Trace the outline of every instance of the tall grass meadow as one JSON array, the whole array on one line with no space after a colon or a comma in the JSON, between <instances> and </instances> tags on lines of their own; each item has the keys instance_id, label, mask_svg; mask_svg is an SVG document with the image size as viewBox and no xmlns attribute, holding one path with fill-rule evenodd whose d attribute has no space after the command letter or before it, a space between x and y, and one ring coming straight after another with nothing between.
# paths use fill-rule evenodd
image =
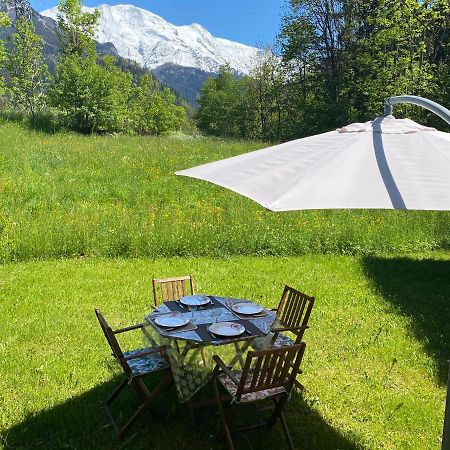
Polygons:
<instances>
[{"instance_id":1,"label":"tall grass meadow","mask_svg":"<svg viewBox=\"0 0 450 450\"><path fill-rule=\"evenodd\" d=\"M263 143L222 140L177 134L163 137L105 136L85 136L61 132L51 134L30 130L16 123L5 121L0 127L0 260L4 262L37 259L83 256L126 257L142 257L256 255L284 256L311 253L359 254L402 253L450 248L450 213L444 212L384 211L308 211L273 213L248 199L206 182L175 176L174 171L265 147Z\"/></svg>"}]
</instances>

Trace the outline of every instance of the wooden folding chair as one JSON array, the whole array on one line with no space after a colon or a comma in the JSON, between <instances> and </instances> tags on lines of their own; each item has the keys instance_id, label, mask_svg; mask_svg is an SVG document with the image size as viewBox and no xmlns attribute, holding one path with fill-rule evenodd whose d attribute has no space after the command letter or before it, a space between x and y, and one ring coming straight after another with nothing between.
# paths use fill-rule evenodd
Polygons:
<instances>
[{"instance_id":1,"label":"wooden folding chair","mask_svg":"<svg viewBox=\"0 0 450 450\"><path fill-rule=\"evenodd\" d=\"M161 346L157 346L150 348L146 348L123 352L116 338L117 334L143 328L144 324L138 324L113 331L99 310L95 309L96 315L113 355L120 364L125 374L125 378L103 404L103 406L112 425L119 438L123 437L133 423L141 416L154 400L166 387L172 383L173 379L169 364L165 352L165 347ZM128 420L122 428L119 427L110 410L110 405L127 384L131 386L142 401L141 404L135 412ZM152 391L149 391L142 378L150 374L158 373L159 372L167 372L167 374Z\"/></svg>"},{"instance_id":2,"label":"wooden folding chair","mask_svg":"<svg viewBox=\"0 0 450 450\"><path fill-rule=\"evenodd\" d=\"M182 297L188 295L194 295L195 293L194 281L192 275L168 278L154 279L152 281L153 285L154 303L154 308L158 307L159 304L165 301L178 300ZM205 351L201 348L201 355L203 363L205 366L207 365Z\"/></svg>"},{"instance_id":3,"label":"wooden folding chair","mask_svg":"<svg viewBox=\"0 0 450 450\"><path fill-rule=\"evenodd\" d=\"M190 274L186 276L160 279L153 279L154 306L157 307L159 303L169 300L178 300L182 297L188 295L194 295L195 291L193 278Z\"/></svg>"},{"instance_id":4,"label":"wooden folding chair","mask_svg":"<svg viewBox=\"0 0 450 450\"><path fill-rule=\"evenodd\" d=\"M308 328L308 322L314 305L315 299L291 287L286 285L278 306L274 311L276 311L276 320L272 328L274 335L270 346L277 348L284 346L296 344L302 342L304 333ZM290 332L296 337L292 339L287 335L282 332Z\"/></svg>"},{"instance_id":5,"label":"wooden folding chair","mask_svg":"<svg viewBox=\"0 0 450 450\"><path fill-rule=\"evenodd\" d=\"M223 433L224 433L230 450L234 449L232 438L232 432L245 431L261 427L272 428L278 418L280 419L289 448L294 450L294 445L283 413L283 409L290 395L296 376L299 372L306 345L303 341L302 343L291 346L253 352L248 353L242 372L233 372L216 354L213 358L216 363L214 381L214 392L220 415ZM237 406L263 401L272 401L268 420L247 427L231 429L232 421L236 416L233 411ZM219 384L225 388L229 402L227 412L223 399L219 391Z\"/></svg>"}]
</instances>

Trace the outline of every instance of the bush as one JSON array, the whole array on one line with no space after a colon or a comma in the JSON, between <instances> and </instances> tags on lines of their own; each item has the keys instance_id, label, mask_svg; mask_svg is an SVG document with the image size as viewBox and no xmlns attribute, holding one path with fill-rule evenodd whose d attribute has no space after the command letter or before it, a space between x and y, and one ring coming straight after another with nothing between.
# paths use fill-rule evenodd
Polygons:
<instances>
[{"instance_id":1,"label":"bush","mask_svg":"<svg viewBox=\"0 0 450 450\"><path fill-rule=\"evenodd\" d=\"M54 81L49 92L49 104L61 111L63 120L69 129L83 133L114 132L125 131L128 127L127 106L131 88L131 74L126 74L116 67L114 57L105 57L103 66L98 65L94 56L87 58L73 55L61 58L56 67Z\"/></svg>"}]
</instances>

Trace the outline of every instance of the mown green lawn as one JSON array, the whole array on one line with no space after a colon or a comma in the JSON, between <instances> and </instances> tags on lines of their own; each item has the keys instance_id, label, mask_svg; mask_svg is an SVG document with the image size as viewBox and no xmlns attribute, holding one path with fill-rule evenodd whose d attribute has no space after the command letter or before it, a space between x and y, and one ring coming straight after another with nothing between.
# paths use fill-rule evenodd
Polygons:
<instances>
[{"instance_id":1,"label":"mown green lawn","mask_svg":"<svg viewBox=\"0 0 450 450\"><path fill-rule=\"evenodd\" d=\"M442 253L403 257L361 257L339 256L192 258L110 260L91 258L6 264L0 266L0 447L30 449L145 449L193 449L226 448L213 438L218 420L212 409L200 413L197 428L190 425L186 408L178 404L175 392L171 390L152 414L148 414L130 434L124 444L118 443L99 405L121 378L92 311L99 306L115 327L141 321L149 309L151 277L193 273L199 292L250 298L269 306L275 306L286 282L318 298L305 339L308 344L302 381L307 388L305 396L294 394L288 406L288 420L298 449L438 449L442 425L445 393L446 361L450 347L449 299L450 295L450 255ZM258 432L235 439L240 449L280 449L285 447L281 430L278 425L271 433ZM140 345L141 337L137 336L129 345ZM130 392L129 405L134 401Z\"/></svg>"},{"instance_id":2,"label":"mown green lawn","mask_svg":"<svg viewBox=\"0 0 450 450\"><path fill-rule=\"evenodd\" d=\"M0 123L0 262L83 256L122 257L140 257L258 255L286 256L311 253L364 254L401 253L450 248L450 214L446 212L383 211L310 211L276 214L269 212L250 200L208 183L174 175L174 171L264 147L263 143L230 141L184 136L161 137L101 136L85 136L63 133L51 135L28 130L14 123Z\"/></svg>"}]
</instances>

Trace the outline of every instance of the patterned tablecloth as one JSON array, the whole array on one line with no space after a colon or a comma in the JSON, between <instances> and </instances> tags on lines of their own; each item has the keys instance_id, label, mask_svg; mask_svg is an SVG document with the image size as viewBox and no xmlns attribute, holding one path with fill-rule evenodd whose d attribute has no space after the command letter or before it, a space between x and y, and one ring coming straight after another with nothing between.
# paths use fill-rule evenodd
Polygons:
<instances>
[{"instance_id":1,"label":"patterned tablecloth","mask_svg":"<svg viewBox=\"0 0 450 450\"><path fill-rule=\"evenodd\" d=\"M242 316L238 317L230 308L237 302L248 302L249 300L210 296L212 303L208 306L190 310L186 307L181 309L178 302L166 302L146 316L146 325L144 329L144 338L147 345L165 345L181 403L187 401L210 381L214 367L212 359L212 354L219 354L226 363L233 367L243 364L244 355L250 346L257 343L258 348L263 348L269 345L272 335L270 331L276 315L271 311L265 309L260 317L253 317L243 320ZM236 321L246 326L246 333L234 338L213 338L206 329L213 322ZM159 315L168 313L172 311L178 311L190 318L190 323L180 331L176 330L169 332L162 330L154 323L154 319Z\"/></svg>"}]
</instances>

